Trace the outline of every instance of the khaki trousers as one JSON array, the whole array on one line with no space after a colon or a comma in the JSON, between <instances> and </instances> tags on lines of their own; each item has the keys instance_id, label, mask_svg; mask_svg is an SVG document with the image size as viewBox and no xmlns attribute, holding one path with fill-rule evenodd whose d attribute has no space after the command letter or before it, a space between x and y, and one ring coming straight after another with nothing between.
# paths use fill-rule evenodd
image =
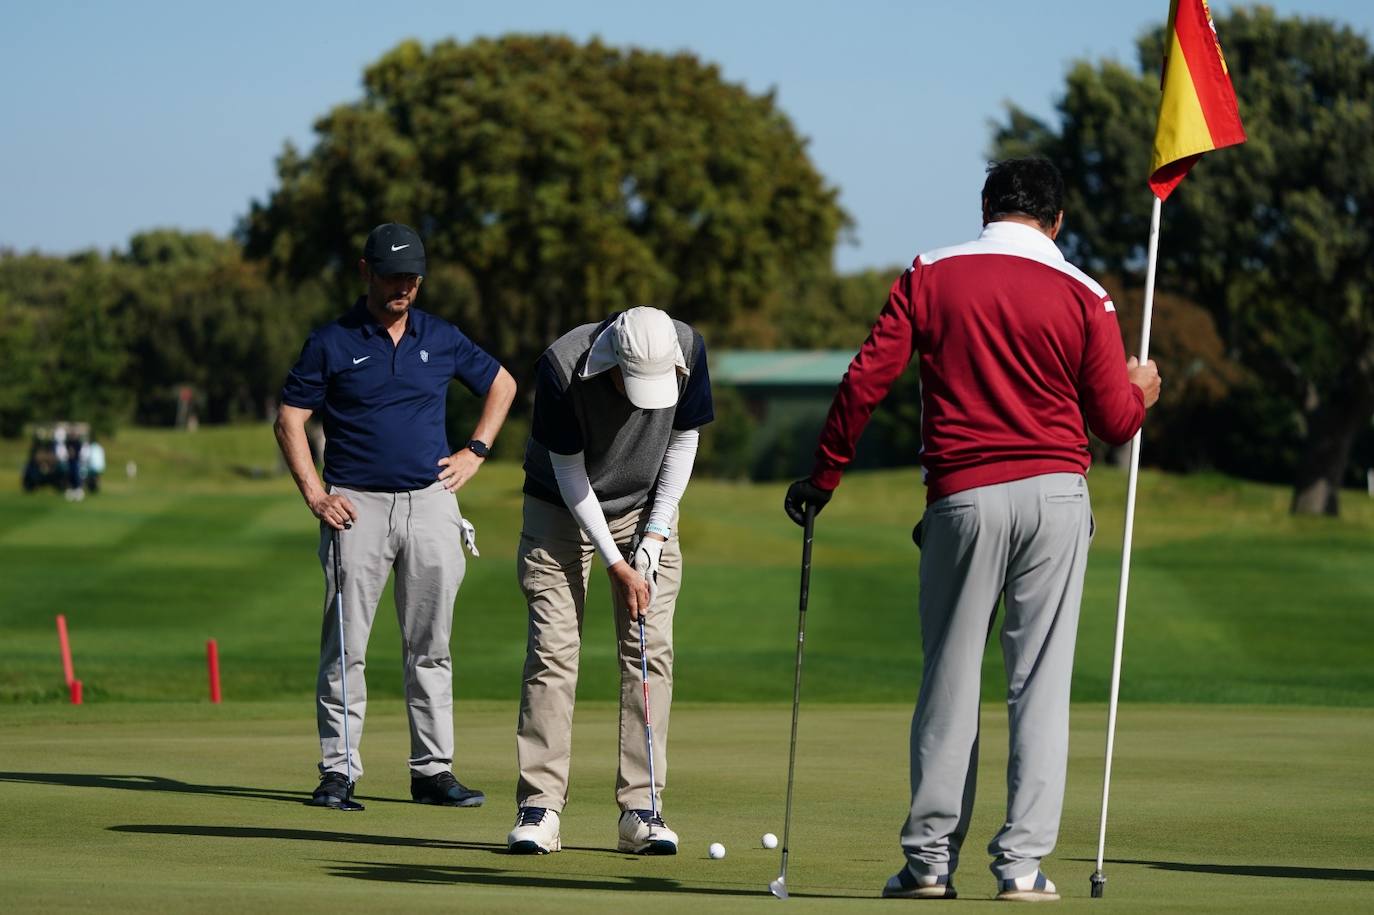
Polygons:
<instances>
[{"instance_id":1,"label":"khaki trousers","mask_svg":"<svg viewBox=\"0 0 1374 915\"><path fill-rule=\"evenodd\" d=\"M360 778L364 768L359 751L366 709L365 654L377 607L389 576L395 571L394 598L401 632L405 695L410 728L410 769L414 775L429 776L452 768L454 749L450 640L454 603L467 564L461 548L461 519L456 498L437 482L424 490L393 492L361 491L335 486L331 491L347 496L359 513L352 529L339 533L348 680L350 757L354 779ZM336 611L333 549L336 538L333 529L322 523L319 556L325 575L325 595L317 686L317 724L321 749L320 771L345 773L342 690L339 674L338 616Z\"/></svg>"},{"instance_id":2,"label":"khaki trousers","mask_svg":"<svg viewBox=\"0 0 1374 915\"><path fill-rule=\"evenodd\" d=\"M516 739L519 774L516 796L518 806L544 807L561 812L567 803L573 714L587 585L595 549L568 510L528 495L524 499L523 528L517 555L518 578L528 606L529 628ZM673 649L672 622L683 569L676 531L663 548L655 601L645 618L655 782L652 795L658 799L665 785L668 762L666 752L672 692ZM619 760L615 794L620 809L649 809L651 792L645 730L639 632L618 599L613 606L621 680L620 701ZM642 529L639 509L608 521L613 536L628 560L631 541Z\"/></svg>"}]
</instances>

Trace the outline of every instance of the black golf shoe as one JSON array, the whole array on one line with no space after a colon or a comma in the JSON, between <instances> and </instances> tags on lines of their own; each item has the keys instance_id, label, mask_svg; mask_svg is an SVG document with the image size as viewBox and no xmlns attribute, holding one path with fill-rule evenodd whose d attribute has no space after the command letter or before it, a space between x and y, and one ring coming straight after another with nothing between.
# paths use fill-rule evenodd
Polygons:
<instances>
[{"instance_id":1,"label":"black golf shoe","mask_svg":"<svg viewBox=\"0 0 1374 915\"><path fill-rule=\"evenodd\" d=\"M311 796L305 803L311 806L337 808L344 802L352 799L354 783L350 783L344 774L330 771L324 774Z\"/></svg>"},{"instance_id":2,"label":"black golf shoe","mask_svg":"<svg viewBox=\"0 0 1374 915\"><path fill-rule=\"evenodd\" d=\"M479 807L485 802L485 795L482 791L466 787L455 778L451 772L444 771L432 776L411 776L411 794L414 801L424 804L458 807Z\"/></svg>"}]
</instances>

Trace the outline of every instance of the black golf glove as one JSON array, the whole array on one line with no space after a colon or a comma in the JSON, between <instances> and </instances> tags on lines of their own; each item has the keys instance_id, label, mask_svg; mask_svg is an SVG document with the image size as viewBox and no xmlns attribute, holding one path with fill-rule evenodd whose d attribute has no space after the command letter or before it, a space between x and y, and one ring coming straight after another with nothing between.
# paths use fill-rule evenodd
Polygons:
<instances>
[{"instance_id":1,"label":"black golf glove","mask_svg":"<svg viewBox=\"0 0 1374 915\"><path fill-rule=\"evenodd\" d=\"M809 505L817 516L833 496L833 491L820 488L808 479L801 479L790 485L784 500L784 508L789 518L799 525L805 525L805 511Z\"/></svg>"}]
</instances>

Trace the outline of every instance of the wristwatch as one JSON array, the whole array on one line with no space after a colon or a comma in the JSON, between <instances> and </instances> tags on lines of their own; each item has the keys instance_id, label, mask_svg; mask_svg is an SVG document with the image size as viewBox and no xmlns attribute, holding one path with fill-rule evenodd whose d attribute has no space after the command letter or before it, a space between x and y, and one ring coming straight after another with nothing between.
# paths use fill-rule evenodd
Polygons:
<instances>
[{"instance_id":1,"label":"wristwatch","mask_svg":"<svg viewBox=\"0 0 1374 915\"><path fill-rule=\"evenodd\" d=\"M490 449L488 444L477 439L472 439L467 442L466 448L471 451L479 457L484 459L489 457Z\"/></svg>"}]
</instances>

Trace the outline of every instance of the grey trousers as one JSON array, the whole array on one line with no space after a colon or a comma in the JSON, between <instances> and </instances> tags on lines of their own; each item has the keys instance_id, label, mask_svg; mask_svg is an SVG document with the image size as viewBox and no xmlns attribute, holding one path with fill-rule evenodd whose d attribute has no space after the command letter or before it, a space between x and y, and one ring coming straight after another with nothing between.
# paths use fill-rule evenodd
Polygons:
<instances>
[{"instance_id":1,"label":"grey trousers","mask_svg":"<svg viewBox=\"0 0 1374 915\"><path fill-rule=\"evenodd\" d=\"M457 499L437 482L424 490L393 492L360 491L337 487L331 491L347 495L359 514L351 529L339 533L348 678L349 721L348 726L353 777L359 778L364 769L359 751L366 708L365 654L378 602L390 574L395 570L394 599L402 637L402 660L411 745L409 765L414 775L433 775L451 768L454 752L450 639L454 602L465 571ZM322 524L319 556L325 575L325 596L317 686L317 723L321 749L320 772L345 772L342 693L339 672L338 618L335 607L334 529Z\"/></svg>"},{"instance_id":2,"label":"grey trousers","mask_svg":"<svg viewBox=\"0 0 1374 915\"><path fill-rule=\"evenodd\" d=\"M519 779L516 791L517 806L547 807L560 812L567 805L573 716L587 585L595 549L568 510L526 495L517 564L520 585L528 605L529 628L516 739ZM660 798L668 769L667 747L673 682L673 617L682 577L682 555L675 530L662 551L655 600L644 620L653 743L654 785L650 784L644 717L643 677L637 624L631 624L627 609L616 600L613 610L620 675L619 758L615 794L620 809L650 809L650 792ZM611 533L627 557L631 540L642 528L639 509L608 520Z\"/></svg>"},{"instance_id":3,"label":"grey trousers","mask_svg":"<svg viewBox=\"0 0 1374 915\"><path fill-rule=\"evenodd\" d=\"M989 845L992 871L1000 881L1033 874L1056 843L1065 788L1072 662L1092 521L1086 480L1079 474L1056 473L964 491L931 503L924 514L920 601L924 670L911 730L911 809L900 839L911 871L918 875L950 874L956 869L973 808L978 757L981 658L995 621L999 597L1006 608L1001 637L1007 681L1010 739L1005 823Z\"/></svg>"}]
</instances>

